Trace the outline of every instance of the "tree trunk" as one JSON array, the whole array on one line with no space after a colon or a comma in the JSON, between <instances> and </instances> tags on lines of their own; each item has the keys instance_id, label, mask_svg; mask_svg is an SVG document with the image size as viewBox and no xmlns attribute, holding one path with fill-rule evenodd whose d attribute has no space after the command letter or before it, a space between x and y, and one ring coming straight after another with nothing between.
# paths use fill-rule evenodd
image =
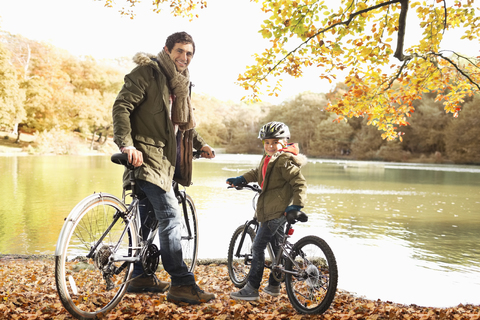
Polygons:
<instances>
[{"instance_id":1,"label":"tree trunk","mask_svg":"<svg viewBox=\"0 0 480 320\"><path fill-rule=\"evenodd\" d=\"M18 128L19 126L19 124L17 123L15 123L13 131L14 132L12 133L17 135L17 139L16 139L15 143L19 143L20 141L20 134L21 134Z\"/></svg>"},{"instance_id":2,"label":"tree trunk","mask_svg":"<svg viewBox=\"0 0 480 320\"><path fill-rule=\"evenodd\" d=\"M90 149L93 150L94 141L95 137L95 135L97 131L98 130L94 129L91 140L91 144Z\"/></svg>"}]
</instances>

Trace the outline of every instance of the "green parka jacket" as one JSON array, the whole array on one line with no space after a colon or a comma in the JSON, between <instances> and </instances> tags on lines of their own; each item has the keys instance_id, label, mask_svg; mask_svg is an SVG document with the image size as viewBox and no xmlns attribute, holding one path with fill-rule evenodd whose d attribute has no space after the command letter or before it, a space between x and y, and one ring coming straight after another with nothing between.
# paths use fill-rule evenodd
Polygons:
<instances>
[{"instance_id":1,"label":"green parka jacket","mask_svg":"<svg viewBox=\"0 0 480 320\"><path fill-rule=\"evenodd\" d=\"M257 182L260 186L263 182L263 188L257 202L256 215L259 222L264 222L281 217L284 213L287 206L292 205L305 206L307 185L304 177L301 172L301 167L307 163L307 158L301 154L295 155L289 152L278 152L273 155L268 164L264 182L262 174L262 169L266 154L263 156L258 168L251 170L243 175L247 182Z\"/></svg>"},{"instance_id":2,"label":"green parka jacket","mask_svg":"<svg viewBox=\"0 0 480 320\"><path fill-rule=\"evenodd\" d=\"M160 187L164 190L169 191L171 187L177 163L177 142L173 124L170 119L170 95L166 77L161 71L153 55L139 53L132 59L137 65L124 79L124 84L115 101L113 107L114 142L120 147L133 146L143 153L143 164L135 170L135 178L148 181ZM192 159L184 157L185 151L191 151L193 147L199 151L206 143L193 129L181 134L178 147L181 151L180 162L182 178L174 178L181 184L187 186L191 185ZM128 177L124 174L124 187L129 185Z\"/></svg>"}]
</instances>

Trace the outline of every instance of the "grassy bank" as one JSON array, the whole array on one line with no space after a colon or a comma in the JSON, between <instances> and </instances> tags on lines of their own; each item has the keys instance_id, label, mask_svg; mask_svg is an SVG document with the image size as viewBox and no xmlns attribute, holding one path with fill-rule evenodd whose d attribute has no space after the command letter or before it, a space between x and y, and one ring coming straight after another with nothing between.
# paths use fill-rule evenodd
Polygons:
<instances>
[{"instance_id":1,"label":"grassy bank","mask_svg":"<svg viewBox=\"0 0 480 320\"><path fill-rule=\"evenodd\" d=\"M59 130L51 130L53 131L40 133L35 135L23 133L20 136L20 140L15 134L0 131L0 155L80 155L111 154L119 150L111 138L105 139L102 137L89 135L85 135L77 133L69 133Z\"/></svg>"}]
</instances>

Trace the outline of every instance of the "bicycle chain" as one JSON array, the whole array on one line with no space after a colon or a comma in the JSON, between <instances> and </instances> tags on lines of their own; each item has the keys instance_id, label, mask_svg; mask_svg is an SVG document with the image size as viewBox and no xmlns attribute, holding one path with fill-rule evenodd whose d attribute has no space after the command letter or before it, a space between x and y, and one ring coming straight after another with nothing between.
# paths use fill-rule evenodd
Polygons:
<instances>
[{"instance_id":1,"label":"bicycle chain","mask_svg":"<svg viewBox=\"0 0 480 320\"><path fill-rule=\"evenodd\" d=\"M153 275L156 271L159 264L159 251L158 247L154 244L152 244L145 246L142 250L141 256L142 258L142 264L144 271L144 273L148 276L149 276Z\"/></svg>"}]
</instances>

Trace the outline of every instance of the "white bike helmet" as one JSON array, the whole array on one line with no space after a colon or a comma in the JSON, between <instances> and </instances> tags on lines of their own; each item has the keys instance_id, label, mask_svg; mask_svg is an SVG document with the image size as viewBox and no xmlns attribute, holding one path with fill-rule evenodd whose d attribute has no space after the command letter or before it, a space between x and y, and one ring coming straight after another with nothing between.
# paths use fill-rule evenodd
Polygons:
<instances>
[{"instance_id":1,"label":"white bike helmet","mask_svg":"<svg viewBox=\"0 0 480 320\"><path fill-rule=\"evenodd\" d=\"M259 132L258 138L262 140L267 139L289 139L290 137L290 132L288 126L281 122L277 122L273 121L268 123L263 126L262 127Z\"/></svg>"}]
</instances>

